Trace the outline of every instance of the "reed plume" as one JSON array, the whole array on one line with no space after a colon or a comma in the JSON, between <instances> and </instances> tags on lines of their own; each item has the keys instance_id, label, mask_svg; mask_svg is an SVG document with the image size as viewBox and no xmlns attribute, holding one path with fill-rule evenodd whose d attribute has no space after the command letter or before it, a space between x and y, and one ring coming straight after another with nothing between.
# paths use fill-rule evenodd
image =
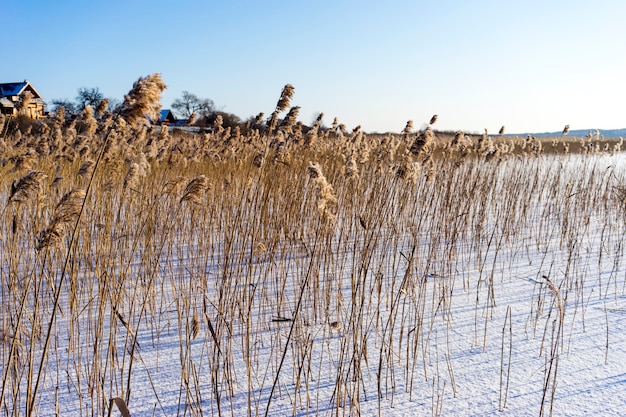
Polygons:
<instances>
[{"instance_id":1,"label":"reed plume","mask_svg":"<svg viewBox=\"0 0 626 417\"><path fill-rule=\"evenodd\" d=\"M132 162L129 164L129 168L125 176L123 186L123 191L125 191L129 188L135 188L139 179L139 175L140 167L136 162Z\"/></svg>"},{"instance_id":2,"label":"reed plume","mask_svg":"<svg viewBox=\"0 0 626 417\"><path fill-rule=\"evenodd\" d=\"M271 146L276 149L272 160L275 163L286 163L286 159L288 158L288 152L286 144L285 135L282 130L279 130L277 135L276 142Z\"/></svg>"},{"instance_id":3,"label":"reed plume","mask_svg":"<svg viewBox=\"0 0 626 417\"><path fill-rule=\"evenodd\" d=\"M431 143L434 137L434 134L430 126L420 133L411 146L409 150L413 154L419 156L423 154Z\"/></svg>"},{"instance_id":4,"label":"reed plume","mask_svg":"<svg viewBox=\"0 0 626 417\"><path fill-rule=\"evenodd\" d=\"M295 90L292 84L286 84L283 89L280 97L277 103L276 109L278 112L282 112L286 110L286 109L290 107L290 101L293 97Z\"/></svg>"},{"instance_id":5,"label":"reed plume","mask_svg":"<svg viewBox=\"0 0 626 417\"><path fill-rule=\"evenodd\" d=\"M218 136L221 136L225 129L224 130L223 123L223 118L222 116L218 114L215 119L213 123L213 127L215 131Z\"/></svg>"},{"instance_id":6,"label":"reed plume","mask_svg":"<svg viewBox=\"0 0 626 417\"><path fill-rule=\"evenodd\" d=\"M299 106L291 107L288 113L284 118L280 124L279 129L283 130L288 133L292 133L294 125L296 124L296 120L298 116L300 108Z\"/></svg>"},{"instance_id":7,"label":"reed plume","mask_svg":"<svg viewBox=\"0 0 626 417\"><path fill-rule=\"evenodd\" d=\"M92 159L88 159L81 165L78 171L78 175L84 177L88 177L91 175L93 167L94 167L95 163Z\"/></svg>"},{"instance_id":8,"label":"reed plume","mask_svg":"<svg viewBox=\"0 0 626 417\"><path fill-rule=\"evenodd\" d=\"M145 177L150 174L151 169L150 164L147 157L145 153L142 152L137 155L136 162L138 164L139 170L139 174L141 177Z\"/></svg>"},{"instance_id":9,"label":"reed plume","mask_svg":"<svg viewBox=\"0 0 626 417\"><path fill-rule=\"evenodd\" d=\"M28 151L11 159L14 161L14 166L13 171L19 171L30 170L35 163L37 159L37 152L33 149L27 149Z\"/></svg>"},{"instance_id":10,"label":"reed plume","mask_svg":"<svg viewBox=\"0 0 626 417\"><path fill-rule=\"evenodd\" d=\"M457 131L451 143L451 146L455 149L460 151L464 151L466 149L471 146L471 140L465 135L463 131Z\"/></svg>"},{"instance_id":11,"label":"reed plume","mask_svg":"<svg viewBox=\"0 0 626 417\"><path fill-rule=\"evenodd\" d=\"M22 114L27 115L28 111L29 108L32 102L34 97L31 91L26 90L23 94L21 94L18 101L15 106L15 107L18 112L18 114Z\"/></svg>"},{"instance_id":12,"label":"reed plume","mask_svg":"<svg viewBox=\"0 0 626 417\"><path fill-rule=\"evenodd\" d=\"M86 105L81 114L82 122L83 122L85 131L84 132L87 137L92 137L95 133L98 127L98 123L94 116L93 107L90 105Z\"/></svg>"},{"instance_id":13,"label":"reed plume","mask_svg":"<svg viewBox=\"0 0 626 417\"><path fill-rule=\"evenodd\" d=\"M267 126L270 133L273 132L277 125L278 121L278 115L279 113L276 109L270 116L270 117L267 122Z\"/></svg>"},{"instance_id":14,"label":"reed plume","mask_svg":"<svg viewBox=\"0 0 626 417\"><path fill-rule=\"evenodd\" d=\"M96 113L98 116L102 116L107 110L108 109L109 99L105 98L99 103L96 109Z\"/></svg>"},{"instance_id":15,"label":"reed plume","mask_svg":"<svg viewBox=\"0 0 626 417\"><path fill-rule=\"evenodd\" d=\"M201 204L201 194L207 190L209 184L208 179L205 175L201 175L189 181L180 200L181 204L183 201L196 204Z\"/></svg>"},{"instance_id":16,"label":"reed plume","mask_svg":"<svg viewBox=\"0 0 626 417\"><path fill-rule=\"evenodd\" d=\"M63 197L57 205L51 220L47 228L42 231L38 236L36 249L39 251L46 248L57 245L63 237L63 233L64 229L73 226L77 219L86 195L85 190L81 189L74 189L63 196Z\"/></svg>"},{"instance_id":17,"label":"reed plume","mask_svg":"<svg viewBox=\"0 0 626 417\"><path fill-rule=\"evenodd\" d=\"M304 146L308 147L314 144L317 140L318 139L319 125L316 123L307 133L305 137Z\"/></svg>"},{"instance_id":18,"label":"reed plume","mask_svg":"<svg viewBox=\"0 0 626 417\"><path fill-rule=\"evenodd\" d=\"M144 77L140 77L134 84L132 88L125 97L120 109L120 114L131 126L135 127L142 124L147 124L149 120L156 120L159 118L161 95L166 88L166 85L163 80L160 73L155 73Z\"/></svg>"},{"instance_id":19,"label":"reed plume","mask_svg":"<svg viewBox=\"0 0 626 417\"><path fill-rule=\"evenodd\" d=\"M351 154L347 160L346 163L344 173L345 178L350 179L358 179L359 177L359 172L357 163L354 157L354 154Z\"/></svg>"},{"instance_id":20,"label":"reed plume","mask_svg":"<svg viewBox=\"0 0 626 417\"><path fill-rule=\"evenodd\" d=\"M314 125L315 126L320 127L324 116L324 113L322 112L320 112L316 118Z\"/></svg>"},{"instance_id":21,"label":"reed plume","mask_svg":"<svg viewBox=\"0 0 626 417\"><path fill-rule=\"evenodd\" d=\"M254 124L255 126L261 125L263 117L264 117L264 113L262 112L261 112L255 117Z\"/></svg>"},{"instance_id":22,"label":"reed plume","mask_svg":"<svg viewBox=\"0 0 626 417\"><path fill-rule=\"evenodd\" d=\"M42 192L43 186L43 180L48 177L43 171L32 170L26 174L26 175L12 183L9 197L7 203L8 204L12 202L21 203L25 201L32 196Z\"/></svg>"},{"instance_id":23,"label":"reed plume","mask_svg":"<svg viewBox=\"0 0 626 417\"><path fill-rule=\"evenodd\" d=\"M260 168L263 164L265 161L265 154L264 152L260 152L256 154L253 159L253 164L255 167Z\"/></svg>"},{"instance_id":24,"label":"reed plume","mask_svg":"<svg viewBox=\"0 0 626 417\"><path fill-rule=\"evenodd\" d=\"M63 125L65 121L65 107L61 106L55 110L54 116L52 119L52 125L53 129L60 129Z\"/></svg>"},{"instance_id":25,"label":"reed plume","mask_svg":"<svg viewBox=\"0 0 626 417\"><path fill-rule=\"evenodd\" d=\"M350 137L352 142L354 142L358 139L360 139L362 133L361 130L361 125L357 125L357 126L353 128L352 132Z\"/></svg>"},{"instance_id":26,"label":"reed plume","mask_svg":"<svg viewBox=\"0 0 626 417\"><path fill-rule=\"evenodd\" d=\"M403 129L402 133L405 138L408 138L408 136L411 132L413 128L413 122L412 120L408 120L406 124L404 129Z\"/></svg>"},{"instance_id":27,"label":"reed plume","mask_svg":"<svg viewBox=\"0 0 626 417\"><path fill-rule=\"evenodd\" d=\"M411 160L409 152L405 152L401 157L398 165L395 172L395 176L400 179L408 181L414 184L418 181L420 170L420 164Z\"/></svg>"},{"instance_id":28,"label":"reed plume","mask_svg":"<svg viewBox=\"0 0 626 417\"><path fill-rule=\"evenodd\" d=\"M74 142L77 136L76 123L76 119L72 119L65 129L65 135L64 139L67 143Z\"/></svg>"},{"instance_id":29,"label":"reed plume","mask_svg":"<svg viewBox=\"0 0 626 417\"><path fill-rule=\"evenodd\" d=\"M334 225L336 220L337 198L335 196L334 190L332 186L327 180L323 173L321 166L316 162L309 162L308 173L311 179L313 179L317 187L318 195L318 210L323 221L327 221L332 225Z\"/></svg>"}]
</instances>

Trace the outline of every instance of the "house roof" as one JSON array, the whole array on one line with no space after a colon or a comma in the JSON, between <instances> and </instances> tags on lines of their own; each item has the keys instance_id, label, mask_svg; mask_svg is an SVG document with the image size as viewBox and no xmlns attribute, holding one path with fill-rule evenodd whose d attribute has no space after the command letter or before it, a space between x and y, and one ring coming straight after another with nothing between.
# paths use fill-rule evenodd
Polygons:
<instances>
[{"instance_id":1,"label":"house roof","mask_svg":"<svg viewBox=\"0 0 626 417\"><path fill-rule=\"evenodd\" d=\"M15 107L13 102L12 102L8 99L5 97L0 97L0 107L11 108Z\"/></svg>"},{"instance_id":2,"label":"house roof","mask_svg":"<svg viewBox=\"0 0 626 417\"><path fill-rule=\"evenodd\" d=\"M160 115L159 122L168 121L175 121L176 119L171 110L167 109L163 109L162 111L161 109Z\"/></svg>"},{"instance_id":3,"label":"house roof","mask_svg":"<svg viewBox=\"0 0 626 417\"><path fill-rule=\"evenodd\" d=\"M29 88L33 93L35 99L42 99L42 97L27 80L22 82L8 83L0 83L0 97L4 97L17 96L21 94L25 90L29 87Z\"/></svg>"}]
</instances>

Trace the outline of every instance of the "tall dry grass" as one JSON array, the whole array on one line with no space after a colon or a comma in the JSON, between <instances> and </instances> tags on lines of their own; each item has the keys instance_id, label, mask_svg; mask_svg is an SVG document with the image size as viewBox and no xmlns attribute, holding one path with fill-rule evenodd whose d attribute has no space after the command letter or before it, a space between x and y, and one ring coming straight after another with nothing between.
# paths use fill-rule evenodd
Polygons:
<instances>
[{"instance_id":1,"label":"tall dry grass","mask_svg":"<svg viewBox=\"0 0 626 417\"><path fill-rule=\"evenodd\" d=\"M0 315L3 371L0 407L6 415L63 414L69 398L79 415L110 415L113 405L143 414L172 415L307 413L359 415L364 402L376 401L380 415L400 397L429 404L424 413L441 414L446 401L462 392L456 377L464 365L450 346L455 332L471 328L466 345L489 354L497 329L495 363L499 370L500 408L505 409L512 383L513 329L519 330L520 317L508 309L499 286L514 280L521 262L533 269L524 333L539 341L538 354L545 358L545 379L540 382L537 411L551 414L558 389L558 365L574 326L581 325L589 297L617 298L625 286L622 259L625 172L602 164L619 148L599 146L593 137L563 153L562 141L549 145L534 138L441 133L434 130L435 115L424 130L414 133L411 120L399 135L369 136L357 127L350 132L336 120L328 130L321 127L321 115L311 132L298 125L293 86L285 85L273 115L263 124L261 114L248 132L232 131L217 125L211 133L193 134L144 126L145 114L158 110L158 97L165 87L159 76L148 76L137 81L117 116L102 109L85 111L80 127L58 115L49 122L49 134L11 132L1 143L8 162L1 167L5 205L0 224L1 298ZM454 321L453 308L459 293L470 302L474 319L466 327ZM612 273L599 276L593 289L584 273L591 263L605 265ZM597 233L604 245L590 256L583 255L581 245ZM556 255L566 259L555 269Z\"/></svg>"}]
</instances>

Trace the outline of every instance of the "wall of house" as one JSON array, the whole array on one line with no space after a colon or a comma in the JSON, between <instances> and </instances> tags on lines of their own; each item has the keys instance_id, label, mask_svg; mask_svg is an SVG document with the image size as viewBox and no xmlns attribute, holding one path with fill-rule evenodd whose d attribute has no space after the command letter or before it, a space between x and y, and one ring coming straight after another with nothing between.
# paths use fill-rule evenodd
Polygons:
<instances>
[{"instance_id":1,"label":"wall of house","mask_svg":"<svg viewBox=\"0 0 626 417\"><path fill-rule=\"evenodd\" d=\"M15 117L21 114L34 119L40 119L45 118L45 107L43 103L36 102L32 103L20 113L13 107L0 107L0 113L6 115Z\"/></svg>"}]
</instances>

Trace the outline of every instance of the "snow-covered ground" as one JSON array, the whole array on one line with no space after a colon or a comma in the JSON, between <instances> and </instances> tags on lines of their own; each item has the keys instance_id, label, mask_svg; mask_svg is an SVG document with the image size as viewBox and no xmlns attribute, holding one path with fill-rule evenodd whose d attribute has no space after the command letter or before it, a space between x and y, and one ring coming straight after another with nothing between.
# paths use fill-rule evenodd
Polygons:
<instances>
[{"instance_id":1,"label":"snow-covered ground","mask_svg":"<svg viewBox=\"0 0 626 417\"><path fill-rule=\"evenodd\" d=\"M445 186L420 185L412 195L399 197L405 187L389 191L389 202L361 223L340 210L335 228L271 243L240 237L241 230L215 232L219 238L208 238L201 227L196 234L165 238L154 263L149 263L148 252L137 254L124 273L127 277L115 311L107 301L99 311L97 267L80 266L79 281L94 281L83 290L80 309L69 308L70 299L64 295L38 400L37 414L70 416L106 413L108 402L93 392L126 398L132 416L217 415L318 415L445 416L626 415L626 267L623 262L626 225L626 206L619 204L618 188L625 178L625 156L512 158L485 170L480 164L459 169ZM459 178L475 176L478 170L483 179L461 189ZM458 200L451 204L443 195L458 195Z\"/></svg>"}]
</instances>

